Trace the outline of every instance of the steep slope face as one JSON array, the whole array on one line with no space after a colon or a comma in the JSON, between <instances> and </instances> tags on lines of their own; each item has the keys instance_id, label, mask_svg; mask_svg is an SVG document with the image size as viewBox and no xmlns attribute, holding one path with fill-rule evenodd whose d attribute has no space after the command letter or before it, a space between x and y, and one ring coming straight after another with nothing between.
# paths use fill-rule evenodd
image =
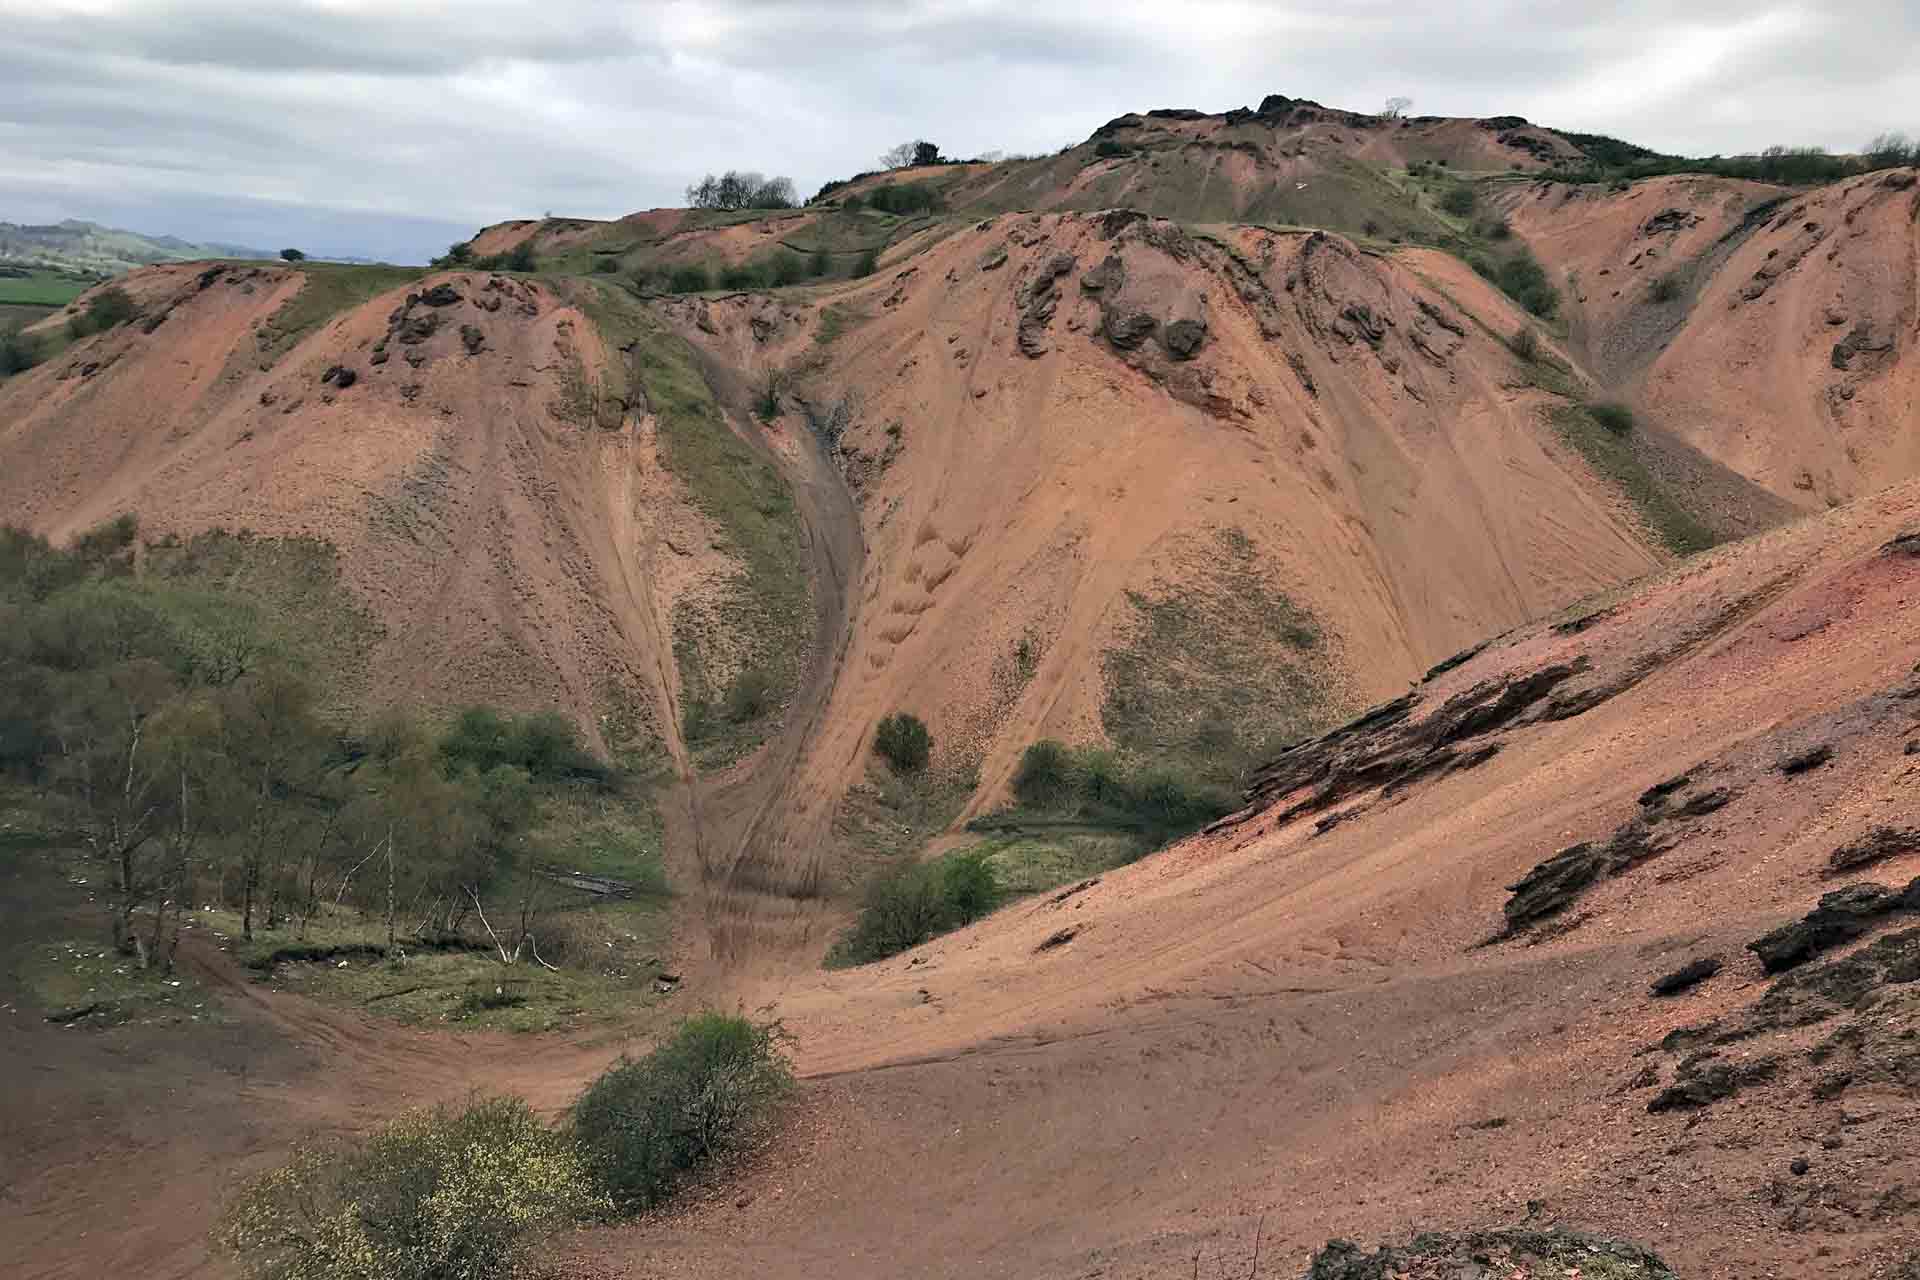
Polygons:
<instances>
[{"instance_id":1,"label":"steep slope face","mask_svg":"<svg viewBox=\"0 0 1920 1280\"><path fill-rule=\"evenodd\" d=\"M856 617L797 809L822 825L865 766L873 722L902 708L932 724L938 767L981 775L974 807L996 802L1021 749L1040 737L1098 741L1177 759L1210 734L1251 749L1298 734L1354 703L1396 688L1459 646L1643 573L1660 561L1621 504L1542 421L1549 396L1525 384L1500 340L1520 321L1509 304L1459 264L1440 255L1370 256L1335 236L1243 230L1214 241L1135 214L995 218L956 232L874 281L835 293L823 307L746 295L663 304L714 362L744 370L791 369L804 409L782 419L796 439L810 429L831 448L859 502L868 550ZM826 829L800 826L772 860L793 884L817 883Z\"/></svg>"},{"instance_id":2,"label":"steep slope face","mask_svg":"<svg viewBox=\"0 0 1920 1280\"><path fill-rule=\"evenodd\" d=\"M1260 1223L1268 1274L1295 1275L1329 1235L1369 1241L1534 1218L1639 1239L1686 1276L1876 1275L1920 1224L1908 1189L1920 1173L1908 1132L1915 1091L1912 885L1920 853L1889 839L1867 870L1834 859L1879 829L1912 826L1920 691L1909 631L1919 580L1920 488L1911 482L1828 515L1703 557L1607 605L1521 629L1315 749L1329 772L1262 789L1242 819L1066 894L1033 900L869 970L756 989L796 1033L803 1072L819 1083L800 1144L647 1244L647 1265L693 1276L733 1274L756 1256L780 1256L795 1274L1168 1275L1202 1257L1244 1271ZM1747 947L1857 877L1892 888L1814 958L1777 979ZM1643 831L1642 855L1593 878L1551 914L1515 923L1510 891L1572 845L1601 846L1623 827ZM1472 769L1357 776L1341 743L1404 751L1448 745L1486 756ZM581 1243L599 1264L631 1267L638 1236L622 1231ZM1701 959L1721 966L1683 994L1654 995L1655 981ZM1296 808L1335 775L1357 781L1331 808ZM991 1232L956 1207L991 1203Z\"/></svg>"},{"instance_id":3,"label":"steep slope face","mask_svg":"<svg viewBox=\"0 0 1920 1280\"><path fill-rule=\"evenodd\" d=\"M302 319L300 308L339 280L289 269L198 266L137 272L125 282L148 318L77 343L51 362L0 387L0 512L59 537L121 512L137 512L148 537L219 527L325 539L338 550L344 578L382 629L366 674L371 706L475 702L565 709L609 746L654 751L675 738L673 607L692 600L725 601L740 568L680 479L663 464L658 420L595 394L607 355L586 315L540 284L481 273L449 273ZM738 637L688 639L723 665Z\"/></svg>"},{"instance_id":4,"label":"steep slope face","mask_svg":"<svg viewBox=\"0 0 1920 1280\"><path fill-rule=\"evenodd\" d=\"M1669 178L1640 183L1624 192L1536 185L1506 198L1514 228L1567 280L1574 304L1574 338L1599 378L1631 394L1655 423L1714 460L1803 510L1829 506L1917 474L1920 444L1910 427L1920 395L1920 363L1913 357L1920 324L1920 191L1913 170L1892 170L1805 191L1712 179Z\"/></svg>"}]
</instances>

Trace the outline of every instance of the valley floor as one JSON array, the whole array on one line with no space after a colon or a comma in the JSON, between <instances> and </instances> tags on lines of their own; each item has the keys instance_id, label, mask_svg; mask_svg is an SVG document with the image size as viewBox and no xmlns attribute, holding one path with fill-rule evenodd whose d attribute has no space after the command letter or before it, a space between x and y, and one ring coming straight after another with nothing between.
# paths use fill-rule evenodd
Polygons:
<instances>
[{"instance_id":1,"label":"valley floor","mask_svg":"<svg viewBox=\"0 0 1920 1280\"><path fill-rule=\"evenodd\" d=\"M1897 1073L1819 1089L1813 1047L1835 1024L1726 1041L1715 1053L1734 1065L1771 1061L1772 1076L1709 1106L1650 1114L1656 1088L1690 1069L1661 1040L1677 1028L1737 1019L1770 983L1743 944L1814 905L1832 849L1873 826L1914 822L1920 701L1912 697L1920 559L1885 547L1920 524L1920 486L1911 484L1696 560L1596 610L1519 631L1420 689L1419 713L1490 681L1569 663L1598 703L1572 718L1505 724L1480 767L1346 802L1354 816L1319 833L1313 812L1282 822L1279 803L1072 892L1020 902L970 929L866 969L786 977L719 978L682 998L768 1010L793 1032L804 1089L780 1142L667 1218L563 1240L564 1273L583 1276L1291 1276L1330 1235L1373 1241L1427 1229L1555 1221L1640 1239L1688 1277L1872 1276L1920 1235L1920 1159L1909 1138L1920 1107ZM555 1109L621 1048L620 1042L403 1030L246 983L222 953L191 948L188 967L227 1015L190 1039L171 1027L57 1028L12 990L0 1096L6 1190L0 1221L16 1275L205 1274L204 1230L227 1182L310 1130L354 1129L403 1106L485 1086ZM1673 847L1592 887L1544 926L1495 944L1506 887L1560 848L1604 836L1644 808L1643 792L1684 770L1726 787L1723 807L1663 825ZM8 871L6 937L74 893L17 858ZM1726 966L1693 993L1656 1001L1648 982L1703 954ZM1901 854L1861 874L1897 887L1920 873L1920 854ZM1817 741L1832 747L1831 764L1789 776L1776 761Z\"/></svg>"}]
</instances>

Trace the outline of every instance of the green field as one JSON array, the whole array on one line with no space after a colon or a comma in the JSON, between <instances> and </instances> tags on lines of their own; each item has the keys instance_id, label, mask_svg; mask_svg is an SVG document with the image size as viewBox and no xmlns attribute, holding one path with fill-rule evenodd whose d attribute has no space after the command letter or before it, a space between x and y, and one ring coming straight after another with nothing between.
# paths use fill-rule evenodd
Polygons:
<instances>
[{"instance_id":1,"label":"green field","mask_svg":"<svg viewBox=\"0 0 1920 1280\"><path fill-rule=\"evenodd\" d=\"M53 271L31 271L25 278L0 275L0 304L20 304L58 307L67 305L94 282L74 279Z\"/></svg>"}]
</instances>

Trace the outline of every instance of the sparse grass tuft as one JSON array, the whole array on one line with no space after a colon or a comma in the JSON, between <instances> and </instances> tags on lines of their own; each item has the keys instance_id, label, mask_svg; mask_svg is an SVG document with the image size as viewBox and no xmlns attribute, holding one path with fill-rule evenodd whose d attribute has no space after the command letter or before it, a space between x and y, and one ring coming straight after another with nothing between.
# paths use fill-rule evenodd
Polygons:
<instances>
[{"instance_id":1,"label":"sparse grass tuft","mask_svg":"<svg viewBox=\"0 0 1920 1280\"><path fill-rule=\"evenodd\" d=\"M1549 418L1560 436L1586 459L1603 480L1617 488L1630 500L1652 533L1675 554L1686 555L1711 548L1717 542L1711 531L1670 495L1636 454L1630 433L1625 435L1603 425L1589 408L1568 404L1552 411Z\"/></svg>"}]
</instances>

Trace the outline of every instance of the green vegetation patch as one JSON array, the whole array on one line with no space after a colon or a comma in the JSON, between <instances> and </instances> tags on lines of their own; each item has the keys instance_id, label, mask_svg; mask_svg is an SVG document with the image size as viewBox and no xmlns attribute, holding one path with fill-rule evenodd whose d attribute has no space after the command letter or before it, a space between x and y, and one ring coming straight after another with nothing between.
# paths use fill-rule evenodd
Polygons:
<instances>
[{"instance_id":1,"label":"green vegetation patch","mask_svg":"<svg viewBox=\"0 0 1920 1280\"><path fill-rule=\"evenodd\" d=\"M70 303L97 281L89 279L77 279L68 274L52 271L26 269L23 275L13 275L0 270L0 304L33 306L46 308L61 307Z\"/></svg>"},{"instance_id":2,"label":"green vegetation patch","mask_svg":"<svg viewBox=\"0 0 1920 1280\"><path fill-rule=\"evenodd\" d=\"M214 1233L215 1244L255 1280L497 1280L523 1273L532 1247L541 1239L604 1210L607 1201L597 1192L579 1150L565 1135L546 1127L522 1099L475 1097L462 1104L409 1113L358 1139L342 1142L315 1141L296 1148L288 1164L248 1181L225 1211Z\"/></svg>"},{"instance_id":3,"label":"green vegetation patch","mask_svg":"<svg viewBox=\"0 0 1920 1280\"><path fill-rule=\"evenodd\" d=\"M91 938L41 943L26 949L16 962L22 984L43 1015L54 1022L80 1029L135 1023L148 1024L211 1023L219 1020L218 1007L203 988L186 975L141 968L133 959Z\"/></svg>"},{"instance_id":4,"label":"green vegetation patch","mask_svg":"<svg viewBox=\"0 0 1920 1280\"><path fill-rule=\"evenodd\" d=\"M622 1057L582 1093L572 1110L572 1137L597 1187L619 1211L636 1212L657 1206L698 1173L750 1148L769 1131L778 1106L794 1085L791 1070L782 1048L784 1036L778 1024L757 1024L740 1017L708 1012L685 1019L658 1047L639 1059Z\"/></svg>"},{"instance_id":5,"label":"green vegetation patch","mask_svg":"<svg viewBox=\"0 0 1920 1280\"><path fill-rule=\"evenodd\" d=\"M827 958L827 967L846 967L878 961L978 920L999 906L1007 897L986 850L975 848L947 854L925 862L910 862L887 869L870 880L863 895L859 913L847 933L834 945Z\"/></svg>"},{"instance_id":6,"label":"green vegetation patch","mask_svg":"<svg viewBox=\"0 0 1920 1280\"><path fill-rule=\"evenodd\" d=\"M788 485L773 462L737 435L728 424L685 342L662 327L638 302L617 288L586 280L582 300L610 349L628 351L624 367L608 370L608 380L623 380L622 395L642 391L657 419L663 464L683 483L697 508L720 529L719 548L738 560L741 571L718 602L682 600L672 616L675 655L680 674L683 735L701 768L719 768L738 760L765 740L797 687L810 649L811 614L806 555L798 512Z\"/></svg>"},{"instance_id":7,"label":"green vegetation patch","mask_svg":"<svg viewBox=\"0 0 1920 1280\"><path fill-rule=\"evenodd\" d=\"M1268 584L1251 539L1237 529L1225 529L1194 558L1183 582L1152 593L1128 593L1136 620L1124 642L1102 655L1106 690L1101 709L1103 727L1123 756L1190 764L1202 779L1236 784L1245 768L1322 726L1328 717L1324 636L1313 615Z\"/></svg>"},{"instance_id":8,"label":"green vegetation patch","mask_svg":"<svg viewBox=\"0 0 1920 1280\"><path fill-rule=\"evenodd\" d=\"M1550 410L1549 419L1561 438L1583 456L1601 478L1624 494L1650 529L1669 550L1678 555L1687 555L1713 547L1717 541L1711 531L1691 514L1663 487L1639 456L1631 437L1632 415L1626 416L1624 429L1614 406L1566 405Z\"/></svg>"},{"instance_id":9,"label":"green vegetation patch","mask_svg":"<svg viewBox=\"0 0 1920 1280\"><path fill-rule=\"evenodd\" d=\"M358 306L387 291L418 280L425 274L422 269L381 265L361 265L303 262L296 265L305 279L300 291L281 306L259 329L256 340L263 368L277 361L308 334L346 310Z\"/></svg>"}]
</instances>

